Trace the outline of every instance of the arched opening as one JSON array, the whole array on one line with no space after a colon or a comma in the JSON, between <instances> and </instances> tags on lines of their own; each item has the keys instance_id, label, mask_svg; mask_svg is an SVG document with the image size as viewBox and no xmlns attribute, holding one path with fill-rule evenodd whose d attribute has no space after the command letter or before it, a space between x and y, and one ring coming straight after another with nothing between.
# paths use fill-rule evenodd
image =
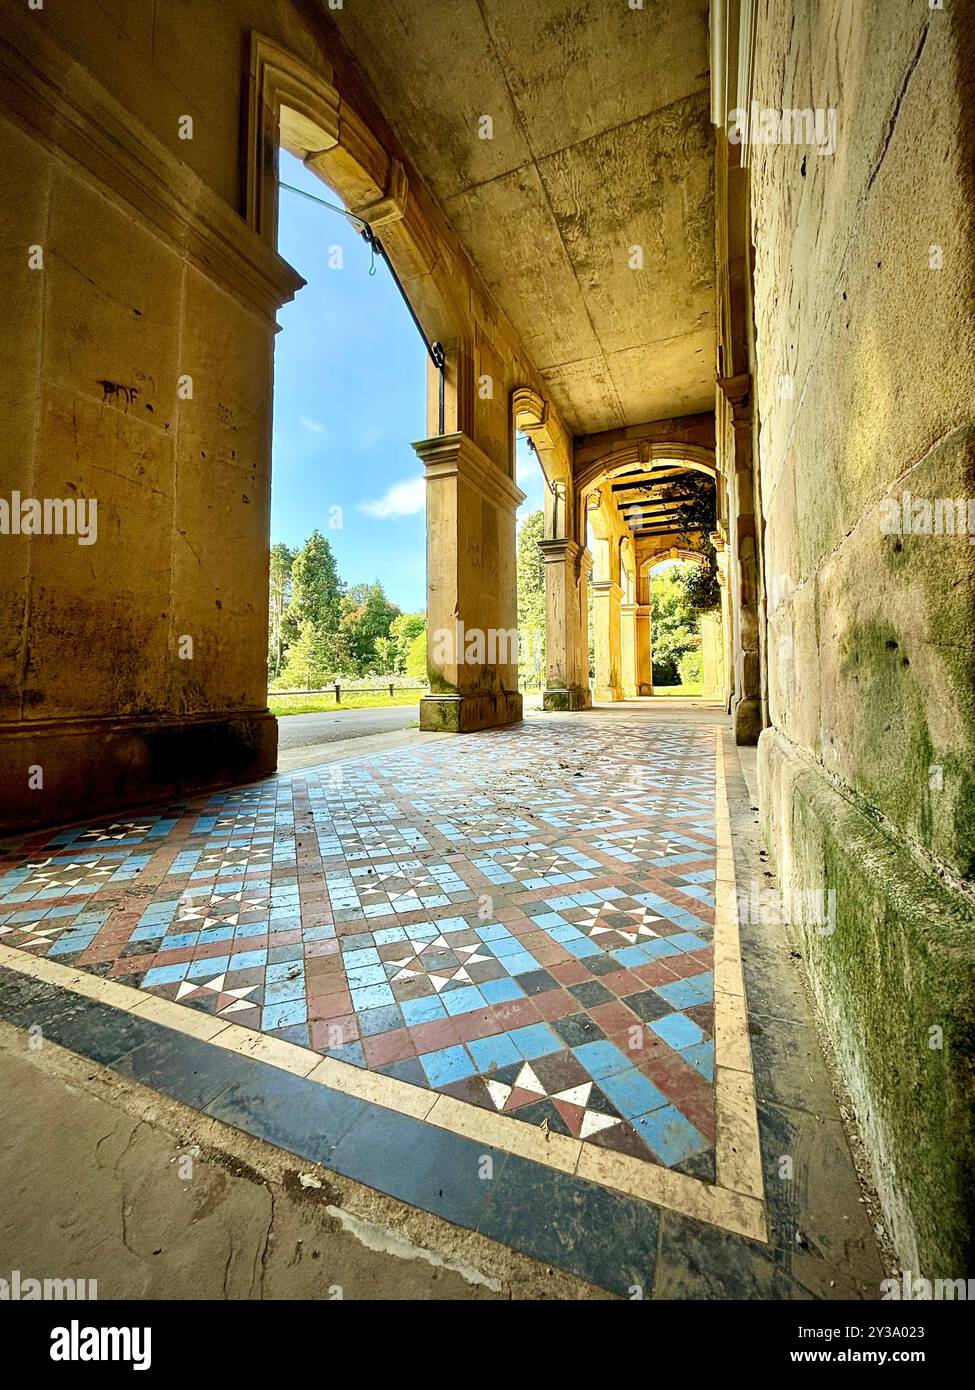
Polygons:
<instances>
[{"instance_id":1,"label":"arched opening","mask_svg":"<svg viewBox=\"0 0 975 1390\"><path fill-rule=\"evenodd\" d=\"M540 691L542 707L552 710L584 709L591 703L588 654L587 553L580 539L581 526L578 496L572 484L572 442L550 412L547 401L533 387L524 386L513 391L511 405L519 484L530 491L519 536L519 627L522 638L522 668L524 687L533 703Z\"/></svg>"},{"instance_id":2,"label":"arched opening","mask_svg":"<svg viewBox=\"0 0 975 1390\"><path fill-rule=\"evenodd\" d=\"M404 727L417 719L418 702L426 690L425 478L411 444L425 429L425 348L394 280L363 229L328 183L283 146L279 154L277 249L303 275L305 286L279 313L274 366L268 667L270 710L279 717L279 746L301 747L332 737L350 724L330 716L354 708L383 709L375 718L377 730Z\"/></svg>"},{"instance_id":3,"label":"arched opening","mask_svg":"<svg viewBox=\"0 0 975 1390\"><path fill-rule=\"evenodd\" d=\"M252 47L247 217L258 232L307 278L304 289L281 313L276 341L268 636L269 706L275 714L314 714L354 705L403 704L407 719L428 688L427 617L426 476L411 444L459 428L464 418L458 386L465 360L463 335L441 282L426 224L410 201L405 172L324 75L314 72L267 39L255 37ZM297 733L285 725L280 741L286 746Z\"/></svg>"},{"instance_id":4,"label":"arched opening","mask_svg":"<svg viewBox=\"0 0 975 1390\"><path fill-rule=\"evenodd\" d=\"M598 703L652 697L665 690L707 699L724 699L727 685L726 625L722 623L721 538L717 531L717 494L713 451L699 445L631 441L583 467L577 480L587 545L593 557L590 599L593 696Z\"/></svg>"}]
</instances>

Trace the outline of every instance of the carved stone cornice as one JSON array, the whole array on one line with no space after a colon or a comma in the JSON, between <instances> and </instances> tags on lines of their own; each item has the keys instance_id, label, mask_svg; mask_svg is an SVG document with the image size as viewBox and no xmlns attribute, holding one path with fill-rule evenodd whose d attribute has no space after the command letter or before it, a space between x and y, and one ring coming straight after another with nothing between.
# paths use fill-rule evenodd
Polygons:
<instances>
[{"instance_id":1,"label":"carved stone cornice","mask_svg":"<svg viewBox=\"0 0 975 1390\"><path fill-rule=\"evenodd\" d=\"M0 0L0 106L25 132L62 161L80 168L130 215L134 212L158 235L205 274L268 319L306 282L254 232L233 208L124 108L95 78L46 34L42 25L14 0Z\"/></svg>"},{"instance_id":2,"label":"carved stone cornice","mask_svg":"<svg viewBox=\"0 0 975 1390\"><path fill-rule=\"evenodd\" d=\"M474 487L496 505L516 510L525 499L526 494L494 464L487 454L465 433L457 432L416 442L412 446L424 464L428 481L457 478Z\"/></svg>"}]
</instances>

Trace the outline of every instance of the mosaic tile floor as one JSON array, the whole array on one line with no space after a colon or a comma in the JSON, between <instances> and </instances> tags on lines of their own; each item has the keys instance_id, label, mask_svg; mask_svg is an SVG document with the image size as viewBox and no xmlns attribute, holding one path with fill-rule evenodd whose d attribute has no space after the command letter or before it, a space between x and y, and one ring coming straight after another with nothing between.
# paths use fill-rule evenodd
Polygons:
<instances>
[{"instance_id":1,"label":"mosaic tile floor","mask_svg":"<svg viewBox=\"0 0 975 1390\"><path fill-rule=\"evenodd\" d=\"M652 723L643 718L575 716L357 757L199 798L150 814L8 841L0 850L0 942L69 964L465 1102L714 1182L712 923L715 849L713 728Z\"/></svg>"}]
</instances>

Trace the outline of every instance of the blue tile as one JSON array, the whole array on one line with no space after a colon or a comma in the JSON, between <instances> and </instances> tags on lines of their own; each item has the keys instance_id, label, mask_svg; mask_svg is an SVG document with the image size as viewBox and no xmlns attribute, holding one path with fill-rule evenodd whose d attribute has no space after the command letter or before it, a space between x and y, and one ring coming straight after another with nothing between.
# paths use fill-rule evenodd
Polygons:
<instances>
[{"instance_id":1,"label":"blue tile","mask_svg":"<svg viewBox=\"0 0 975 1390\"><path fill-rule=\"evenodd\" d=\"M539 963L528 952L520 951L519 952L506 955L500 958L500 962L510 975L515 976L539 969Z\"/></svg>"},{"instance_id":2,"label":"blue tile","mask_svg":"<svg viewBox=\"0 0 975 1390\"><path fill-rule=\"evenodd\" d=\"M713 994L713 977L709 974L682 979L656 987L656 992L675 1010L687 1008L697 1004L710 1002Z\"/></svg>"},{"instance_id":3,"label":"blue tile","mask_svg":"<svg viewBox=\"0 0 975 1390\"><path fill-rule=\"evenodd\" d=\"M228 967L232 970L245 969L265 965L267 956L267 951L263 949L256 949L251 951L234 953L230 958Z\"/></svg>"},{"instance_id":4,"label":"blue tile","mask_svg":"<svg viewBox=\"0 0 975 1390\"><path fill-rule=\"evenodd\" d=\"M227 971L229 964L229 956L213 957L192 961L186 975L187 979L213 978Z\"/></svg>"},{"instance_id":5,"label":"blue tile","mask_svg":"<svg viewBox=\"0 0 975 1390\"><path fill-rule=\"evenodd\" d=\"M446 1012L437 996L429 996L401 1001L400 1006L407 1025L414 1027L424 1023L440 1020L446 1016Z\"/></svg>"},{"instance_id":6,"label":"blue tile","mask_svg":"<svg viewBox=\"0 0 975 1390\"><path fill-rule=\"evenodd\" d=\"M264 1001L267 1006L282 1004L290 1001L305 1000L305 982L303 976L293 980L287 979L268 983L265 987L264 994Z\"/></svg>"},{"instance_id":7,"label":"blue tile","mask_svg":"<svg viewBox=\"0 0 975 1390\"><path fill-rule=\"evenodd\" d=\"M614 1106L629 1119L666 1106L668 1098L640 1072L632 1067L626 1070L600 1078L600 1086Z\"/></svg>"},{"instance_id":8,"label":"blue tile","mask_svg":"<svg viewBox=\"0 0 975 1390\"><path fill-rule=\"evenodd\" d=\"M485 1000L491 1005L507 1002L523 997L523 991L513 979L503 978L482 983L479 987Z\"/></svg>"},{"instance_id":9,"label":"blue tile","mask_svg":"<svg viewBox=\"0 0 975 1390\"><path fill-rule=\"evenodd\" d=\"M657 1157L667 1166L671 1166L710 1148L710 1144L679 1110L670 1104L633 1120L633 1124Z\"/></svg>"},{"instance_id":10,"label":"blue tile","mask_svg":"<svg viewBox=\"0 0 975 1390\"><path fill-rule=\"evenodd\" d=\"M713 1084L714 1074L714 1040L708 1040L689 1046L681 1052L681 1056L691 1065L708 1081Z\"/></svg>"},{"instance_id":11,"label":"blue tile","mask_svg":"<svg viewBox=\"0 0 975 1390\"><path fill-rule=\"evenodd\" d=\"M177 964L151 968L142 979L142 988L149 988L159 985L182 981L188 972L190 961Z\"/></svg>"},{"instance_id":12,"label":"blue tile","mask_svg":"<svg viewBox=\"0 0 975 1390\"><path fill-rule=\"evenodd\" d=\"M509 1031L508 1035L522 1057L528 1061L548 1055L564 1048L564 1043L546 1024L540 1023Z\"/></svg>"},{"instance_id":13,"label":"blue tile","mask_svg":"<svg viewBox=\"0 0 975 1390\"><path fill-rule=\"evenodd\" d=\"M648 1026L665 1042L673 1049L679 1050L699 1042L705 1037L702 1031L691 1019L680 1013L673 1013L652 1021Z\"/></svg>"},{"instance_id":14,"label":"blue tile","mask_svg":"<svg viewBox=\"0 0 975 1390\"><path fill-rule=\"evenodd\" d=\"M396 1001L392 991L387 984L375 984L360 988L350 988L354 1011L357 1012L394 1005Z\"/></svg>"},{"instance_id":15,"label":"blue tile","mask_svg":"<svg viewBox=\"0 0 975 1390\"><path fill-rule=\"evenodd\" d=\"M431 1086L439 1087L475 1074L475 1066L464 1047L457 1045L433 1052L420 1055L420 1060Z\"/></svg>"},{"instance_id":16,"label":"blue tile","mask_svg":"<svg viewBox=\"0 0 975 1390\"><path fill-rule=\"evenodd\" d=\"M290 1025L303 1023L307 1021L307 1007L304 997L297 999L274 1003L263 1008L261 1018L261 1029L266 1030L285 1027Z\"/></svg>"},{"instance_id":17,"label":"blue tile","mask_svg":"<svg viewBox=\"0 0 975 1390\"><path fill-rule=\"evenodd\" d=\"M387 1006L363 1011L357 1015L357 1019L360 1032L363 1036L372 1036L403 1027L403 1016L398 1006L394 1005Z\"/></svg>"},{"instance_id":18,"label":"blue tile","mask_svg":"<svg viewBox=\"0 0 975 1390\"><path fill-rule=\"evenodd\" d=\"M479 1072L488 1072L493 1067L500 1067L520 1062L522 1055L510 1037L503 1033L495 1036L468 1041L467 1048L473 1058Z\"/></svg>"},{"instance_id":19,"label":"blue tile","mask_svg":"<svg viewBox=\"0 0 975 1390\"><path fill-rule=\"evenodd\" d=\"M571 1050L592 1077L598 1080L631 1067L631 1060L612 1043L604 1040L583 1044Z\"/></svg>"},{"instance_id":20,"label":"blue tile","mask_svg":"<svg viewBox=\"0 0 975 1390\"><path fill-rule=\"evenodd\" d=\"M477 987L469 986L453 990L445 991L440 997L449 1016L455 1016L481 1008L485 1007L486 1000Z\"/></svg>"},{"instance_id":21,"label":"blue tile","mask_svg":"<svg viewBox=\"0 0 975 1390\"><path fill-rule=\"evenodd\" d=\"M265 977L268 983L272 983L291 979L304 980L304 969L297 970L293 960L269 964L266 970Z\"/></svg>"}]
</instances>

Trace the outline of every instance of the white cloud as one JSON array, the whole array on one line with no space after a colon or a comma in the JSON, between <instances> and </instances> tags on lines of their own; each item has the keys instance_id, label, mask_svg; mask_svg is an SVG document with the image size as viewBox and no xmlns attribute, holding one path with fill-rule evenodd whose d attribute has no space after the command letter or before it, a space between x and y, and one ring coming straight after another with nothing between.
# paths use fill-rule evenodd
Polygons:
<instances>
[{"instance_id":1,"label":"white cloud","mask_svg":"<svg viewBox=\"0 0 975 1390\"><path fill-rule=\"evenodd\" d=\"M319 434L324 432L324 426L319 422L308 417L300 416L300 424L307 430L313 433Z\"/></svg>"},{"instance_id":2,"label":"white cloud","mask_svg":"<svg viewBox=\"0 0 975 1390\"><path fill-rule=\"evenodd\" d=\"M422 474L414 478L394 484L381 499L365 501L359 504L359 509L369 515L379 519L414 515L423 511L425 506L425 479Z\"/></svg>"}]
</instances>

